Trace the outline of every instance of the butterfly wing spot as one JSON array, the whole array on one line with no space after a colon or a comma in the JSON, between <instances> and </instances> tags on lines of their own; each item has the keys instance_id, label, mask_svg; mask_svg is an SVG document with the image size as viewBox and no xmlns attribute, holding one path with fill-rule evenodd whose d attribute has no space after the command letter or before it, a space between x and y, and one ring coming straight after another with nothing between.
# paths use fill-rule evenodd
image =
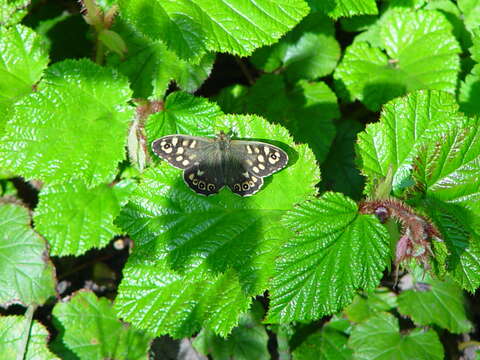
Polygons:
<instances>
[{"instance_id":1,"label":"butterfly wing spot","mask_svg":"<svg viewBox=\"0 0 480 360\"><path fill-rule=\"evenodd\" d=\"M215 189L215 185L213 184L208 184L208 190L210 191L214 191Z\"/></svg>"},{"instance_id":2,"label":"butterfly wing spot","mask_svg":"<svg viewBox=\"0 0 480 360\"><path fill-rule=\"evenodd\" d=\"M248 154L252 154L253 153L251 147L248 145L246 145L246 147Z\"/></svg>"},{"instance_id":3,"label":"butterfly wing spot","mask_svg":"<svg viewBox=\"0 0 480 360\"><path fill-rule=\"evenodd\" d=\"M199 181L198 179L194 178L192 181L193 185L198 185Z\"/></svg>"},{"instance_id":4,"label":"butterfly wing spot","mask_svg":"<svg viewBox=\"0 0 480 360\"><path fill-rule=\"evenodd\" d=\"M265 170L266 168L263 164L259 164L258 166L260 170Z\"/></svg>"},{"instance_id":5,"label":"butterfly wing spot","mask_svg":"<svg viewBox=\"0 0 480 360\"><path fill-rule=\"evenodd\" d=\"M182 162L183 156L177 156L176 159L176 161L180 162L181 160Z\"/></svg>"},{"instance_id":6,"label":"butterfly wing spot","mask_svg":"<svg viewBox=\"0 0 480 360\"><path fill-rule=\"evenodd\" d=\"M178 137L173 137L172 140L172 145L175 147L177 145L178 141Z\"/></svg>"},{"instance_id":7,"label":"butterfly wing spot","mask_svg":"<svg viewBox=\"0 0 480 360\"><path fill-rule=\"evenodd\" d=\"M165 141L163 141L160 143L161 151L162 149L165 153L170 154L173 150L173 146L169 143Z\"/></svg>"},{"instance_id":8,"label":"butterfly wing spot","mask_svg":"<svg viewBox=\"0 0 480 360\"><path fill-rule=\"evenodd\" d=\"M269 152L270 152L270 148L266 146L262 149L264 149L264 153L268 156Z\"/></svg>"},{"instance_id":9,"label":"butterfly wing spot","mask_svg":"<svg viewBox=\"0 0 480 360\"><path fill-rule=\"evenodd\" d=\"M259 173L260 170L259 169L257 166L255 166L251 169L256 173Z\"/></svg>"},{"instance_id":10,"label":"butterfly wing spot","mask_svg":"<svg viewBox=\"0 0 480 360\"><path fill-rule=\"evenodd\" d=\"M182 165L185 166L187 166L190 162L189 161L185 159L185 160L182 161Z\"/></svg>"},{"instance_id":11,"label":"butterfly wing spot","mask_svg":"<svg viewBox=\"0 0 480 360\"><path fill-rule=\"evenodd\" d=\"M254 176L250 177L252 178L253 182L256 182L254 183L258 182L258 178L257 178Z\"/></svg>"},{"instance_id":12,"label":"butterfly wing spot","mask_svg":"<svg viewBox=\"0 0 480 360\"><path fill-rule=\"evenodd\" d=\"M195 154L193 154L189 156L189 159L192 160L196 158L198 156Z\"/></svg>"},{"instance_id":13,"label":"butterfly wing spot","mask_svg":"<svg viewBox=\"0 0 480 360\"><path fill-rule=\"evenodd\" d=\"M250 188L250 184L249 186L248 182L244 182L242 185L242 189L244 190L248 190Z\"/></svg>"},{"instance_id":14,"label":"butterfly wing spot","mask_svg":"<svg viewBox=\"0 0 480 360\"><path fill-rule=\"evenodd\" d=\"M194 148L196 145L196 140L193 140L189 147L192 148Z\"/></svg>"},{"instance_id":15,"label":"butterfly wing spot","mask_svg":"<svg viewBox=\"0 0 480 360\"><path fill-rule=\"evenodd\" d=\"M241 189L241 188L240 184L234 184L233 188L234 188L235 191L240 191Z\"/></svg>"},{"instance_id":16,"label":"butterfly wing spot","mask_svg":"<svg viewBox=\"0 0 480 360\"><path fill-rule=\"evenodd\" d=\"M270 164L274 164L280 161L280 153L276 151L272 153L271 153L268 159Z\"/></svg>"},{"instance_id":17,"label":"butterfly wing spot","mask_svg":"<svg viewBox=\"0 0 480 360\"><path fill-rule=\"evenodd\" d=\"M188 147L189 141L187 140L183 140L182 142L182 146L186 147L187 145Z\"/></svg>"},{"instance_id":18,"label":"butterfly wing spot","mask_svg":"<svg viewBox=\"0 0 480 360\"><path fill-rule=\"evenodd\" d=\"M246 178L249 178L249 172L247 171L241 174Z\"/></svg>"},{"instance_id":19,"label":"butterfly wing spot","mask_svg":"<svg viewBox=\"0 0 480 360\"><path fill-rule=\"evenodd\" d=\"M191 175L190 173L188 177L191 181L192 180L196 177L195 176L192 172Z\"/></svg>"},{"instance_id":20,"label":"butterfly wing spot","mask_svg":"<svg viewBox=\"0 0 480 360\"><path fill-rule=\"evenodd\" d=\"M200 180L198 183L198 185L199 189L204 190L206 188L206 184L205 182Z\"/></svg>"},{"instance_id":21,"label":"butterfly wing spot","mask_svg":"<svg viewBox=\"0 0 480 360\"><path fill-rule=\"evenodd\" d=\"M265 160L264 156L262 155L258 155L257 159L258 159L259 162L264 162Z\"/></svg>"},{"instance_id":22,"label":"butterfly wing spot","mask_svg":"<svg viewBox=\"0 0 480 360\"><path fill-rule=\"evenodd\" d=\"M198 170L197 173L198 176L202 176L204 173L204 171L200 170Z\"/></svg>"},{"instance_id":23,"label":"butterfly wing spot","mask_svg":"<svg viewBox=\"0 0 480 360\"><path fill-rule=\"evenodd\" d=\"M260 153L260 151L258 147L255 147L254 149L255 153L258 153L256 154Z\"/></svg>"},{"instance_id":24,"label":"butterfly wing spot","mask_svg":"<svg viewBox=\"0 0 480 360\"><path fill-rule=\"evenodd\" d=\"M184 153L184 148L182 147L180 147L178 148L176 153L180 155Z\"/></svg>"}]
</instances>

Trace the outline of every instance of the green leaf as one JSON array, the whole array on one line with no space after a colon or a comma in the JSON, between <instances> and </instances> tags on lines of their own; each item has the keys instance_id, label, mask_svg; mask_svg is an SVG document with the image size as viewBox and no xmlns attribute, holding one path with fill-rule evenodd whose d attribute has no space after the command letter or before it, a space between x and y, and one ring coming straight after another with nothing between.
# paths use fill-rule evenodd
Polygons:
<instances>
[{"instance_id":1,"label":"green leaf","mask_svg":"<svg viewBox=\"0 0 480 360\"><path fill-rule=\"evenodd\" d=\"M141 183L115 222L135 240L135 248L126 265L116 304L119 315L137 326L158 334L168 333L176 337L188 336L202 327L211 328L215 333L226 336L238 320L239 314L246 311L251 301L250 297L263 293L271 276L276 255L286 233L279 223L280 216L295 204L315 193L314 185L318 180L318 173L312 153L305 145L295 145L283 127L271 125L258 116L223 116L200 122L195 116L188 121L192 135L202 135L207 127L213 130L210 136L218 129L232 129L238 137L262 139L283 146L288 146L291 162L287 168L266 179L266 186L254 197L242 198L225 189L215 196L205 197L196 194L186 186L182 178L182 172L163 162L159 167L149 169L143 173Z\"/></svg>"},{"instance_id":2,"label":"green leaf","mask_svg":"<svg viewBox=\"0 0 480 360\"><path fill-rule=\"evenodd\" d=\"M365 42L356 42L347 48L343 61L337 68L334 75L335 79L346 87L352 97L361 101L370 109L378 110L380 106L393 98L418 89L433 89L442 90L454 94L456 89L457 77L460 67L459 55L460 48L455 38L451 33L451 26L442 14L436 11L391 11L388 16L380 22L380 33L384 43L380 48L374 47Z\"/></svg>"},{"instance_id":3,"label":"green leaf","mask_svg":"<svg viewBox=\"0 0 480 360\"><path fill-rule=\"evenodd\" d=\"M345 312L351 322L359 323L381 312L388 311L397 306L397 295L386 288L378 288L373 292L357 295L349 306L344 309Z\"/></svg>"},{"instance_id":4,"label":"green leaf","mask_svg":"<svg viewBox=\"0 0 480 360\"><path fill-rule=\"evenodd\" d=\"M172 1L166 2L145 0L121 0L119 3L122 15L141 32L153 39L160 39L182 59L197 59L208 51L217 52L226 52L241 56L249 56L256 48L273 43L297 24L308 12L308 5L302 0L279 0L275 1L267 0L246 0L239 2L229 3L219 0Z\"/></svg>"},{"instance_id":5,"label":"green leaf","mask_svg":"<svg viewBox=\"0 0 480 360\"><path fill-rule=\"evenodd\" d=\"M5 28L12 25L18 24L27 13L26 7L30 4L31 0L0 0L0 26Z\"/></svg>"},{"instance_id":6,"label":"green leaf","mask_svg":"<svg viewBox=\"0 0 480 360\"><path fill-rule=\"evenodd\" d=\"M468 30L472 30L478 28L480 25L480 3L476 0L458 0L457 2L460 9L462 13L465 24Z\"/></svg>"},{"instance_id":7,"label":"green leaf","mask_svg":"<svg viewBox=\"0 0 480 360\"><path fill-rule=\"evenodd\" d=\"M480 75L474 74L473 73L466 76L465 80L461 82L459 96L460 110L468 115L476 115L480 114L480 102L477 101L480 97ZM478 68L480 69L480 65Z\"/></svg>"},{"instance_id":8,"label":"green leaf","mask_svg":"<svg viewBox=\"0 0 480 360\"><path fill-rule=\"evenodd\" d=\"M20 206L9 204L0 205L0 277L0 304L17 302L27 305L35 304L41 305L51 296L55 295L55 283L53 266L46 256L47 249L45 241L32 230L29 225L31 220L27 209Z\"/></svg>"},{"instance_id":9,"label":"green leaf","mask_svg":"<svg viewBox=\"0 0 480 360\"><path fill-rule=\"evenodd\" d=\"M403 292L398 297L398 309L401 314L411 317L414 322L419 325L437 325L453 333L468 333L473 326L467 318L464 305L465 300L461 289L451 281L429 280L413 280L422 283L422 286L417 288L414 284L414 288ZM424 289L428 286L428 290Z\"/></svg>"},{"instance_id":10,"label":"green leaf","mask_svg":"<svg viewBox=\"0 0 480 360\"><path fill-rule=\"evenodd\" d=\"M475 218L476 214L472 213L461 206L451 203L447 203L428 197L425 210L432 219L439 229L450 253L446 260L447 262L447 269L452 277L458 282L461 287L473 293L480 285L480 239L478 225L477 221L477 230L472 227L475 223Z\"/></svg>"},{"instance_id":11,"label":"green leaf","mask_svg":"<svg viewBox=\"0 0 480 360\"><path fill-rule=\"evenodd\" d=\"M50 245L50 254L55 256L80 255L93 248L100 248L106 246L111 239L121 231L112 222L120 212L120 208L126 201L133 189L135 184L131 181L123 181L112 187L102 184L90 189L80 180L62 185L50 185L43 188L39 196L39 203L34 214L35 227L48 241Z\"/></svg>"},{"instance_id":12,"label":"green leaf","mask_svg":"<svg viewBox=\"0 0 480 360\"><path fill-rule=\"evenodd\" d=\"M22 342L25 335L26 319L21 316L2 316L0 319L0 351L3 360L18 360L17 356L22 345ZM33 321L30 331L27 348L24 359L33 360L48 360L59 359L50 352L47 345L50 335L45 327L40 323L36 321Z\"/></svg>"},{"instance_id":13,"label":"green leaf","mask_svg":"<svg viewBox=\"0 0 480 360\"><path fill-rule=\"evenodd\" d=\"M319 13L313 13L307 17L292 31L287 34L280 42L269 47L265 47L258 50L252 55L251 60L256 66L267 72L274 72L280 68L285 74L288 79L293 82L299 79L313 79L330 74L334 69L340 56L340 47L335 38L333 22Z\"/></svg>"},{"instance_id":14,"label":"green leaf","mask_svg":"<svg viewBox=\"0 0 480 360\"><path fill-rule=\"evenodd\" d=\"M109 64L117 67L120 72L129 78L135 97L145 98L152 96L157 99L162 98L168 87L171 81L175 81L178 86L183 90L192 92L198 89L203 82L210 74L215 57L213 53L208 53L202 56L197 65L180 59L159 40L152 40L140 34L119 18L115 23L113 29L121 35L126 44L128 51L122 59L115 55L110 56L108 59Z\"/></svg>"},{"instance_id":15,"label":"green leaf","mask_svg":"<svg viewBox=\"0 0 480 360\"><path fill-rule=\"evenodd\" d=\"M305 341L292 352L292 360L313 360L348 359L352 359L352 350L347 347L348 336L342 329L349 326L348 321L341 319L339 320L332 320L325 324L320 331L318 331L309 336Z\"/></svg>"},{"instance_id":16,"label":"green leaf","mask_svg":"<svg viewBox=\"0 0 480 360\"><path fill-rule=\"evenodd\" d=\"M355 151L354 147L357 136L357 134L365 128L360 122L352 120L344 120L337 125L337 135L333 141L326 159L322 165L322 188L326 190L331 190L336 192L340 192L355 199L360 199L362 192L364 183L364 179L361 175L355 163Z\"/></svg>"},{"instance_id":17,"label":"green leaf","mask_svg":"<svg viewBox=\"0 0 480 360\"><path fill-rule=\"evenodd\" d=\"M368 14L374 15L378 13L378 11L375 0L306 0L313 11L320 11L335 19L342 17L349 17L357 15Z\"/></svg>"},{"instance_id":18,"label":"green leaf","mask_svg":"<svg viewBox=\"0 0 480 360\"><path fill-rule=\"evenodd\" d=\"M0 27L0 134L2 134L10 109L13 104L24 96L32 92L34 85L40 78L49 61L48 56L43 39L30 29L21 25L17 25L9 28L4 28Z\"/></svg>"},{"instance_id":19,"label":"green leaf","mask_svg":"<svg viewBox=\"0 0 480 360\"><path fill-rule=\"evenodd\" d=\"M296 142L308 144L316 155L317 161L321 163L325 158L335 135L335 128L331 120L339 117L339 111L336 96L324 82L308 82L304 80L299 81L291 90L286 90L286 85L281 76L268 74L257 80L254 86L252 86L245 102L247 113L254 113L264 116L272 122L279 123L287 128L293 136Z\"/></svg>"},{"instance_id":20,"label":"green leaf","mask_svg":"<svg viewBox=\"0 0 480 360\"><path fill-rule=\"evenodd\" d=\"M368 179L370 185L375 181L387 176L388 169L392 167L393 175L393 187L394 191L410 185L409 179L414 159L423 143L430 140L432 136L446 128L454 126L461 119L455 99L451 94L435 91L418 91L405 97L393 100L384 106L379 123L369 124L363 132L358 134L357 153L360 157L360 168L362 172ZM367 193L371 193L372 189L368 188Z\"/></svg>"},{"instance_id":21,"label":"green leaf","mask_svg":"<svg viewBox=\"0 0 480 360\"><path fill-rule=\"evenodd\" d=\"M216 360L228 360L232 359L239 360L251 360L249 359L267 360L271 358L267 348L268 335L264 327L261 323L264 311L261 304L253 301L251 310L247 313L240 316L238 327L234 328L228 338L224 339L214 334L211 330L203 329L196 337L193 345L197 350L206 355L210 354Z\"/></svg>"},{"instance_id":22,"label":"green leaf","mask_svg":"<svg viewBox=\"0 0 480 360\"><path fill-rule=\"evenodd\" d=\"M393 316L384 312L354 327L349 341L349 345L354 351L354 359L367 360L373 359L382 360L409 360L413 359L420 360L444 360L443 347L435 331L431 329L426 331L421 329L416 329L407 334L399 332L398 320Z\"/></svg>"},{"instance_id":23,"label":"green leaf","mask_svg":"<svg viewBox=\"0 0 480 360\"><path fill-rule=\"evenodd\" d=\"M130 100L131 93L126 79L116 74L113 70L100 67L87 60L68 60L54 65L47 71L46 76L39 85L38 91L25 97L15 105L15 111L5 130L6 134L0 141L0 165L13 170L24 177L59 183L76 178L83 179L88 186L110 181L115 177L118 162L124 159L128 122L132 117L132 111L126 102Z\"/></svg>"},{"instance_id":24,"label":"green leaf","mask_svg":"<svg viewBox=\"0 0 480 360\"><path fill-rule=\"evenodd\" d=\"M124 360L146 359L152 337L123 323L116 317L110 302L105 298L97 298L93 292L82 291L77 293L67 302L60 302L55 305L52 313L63 329L62 336L63 343L81 359L113 359Z\"/></svg>"},{"instance_id":25,"label":"green leaf","mask_svg":"<svg viewBox=\"0 0 480 360\"><path fill-rule=\"evenodd\" d=\"M389 238L387 231L374 215L359 215L356 203L339 193L326 192L321 198L302 203L283 218L283 222L292 232L288 241L283 247L275 269L270 292L271 298L268 320L274 322L286 322L294 320L312 320L337 311L352 301L357 289L370 290L377 286L383 271L390 259Z\"/></svg>"},{"instance_id":26,"label":"green leaf","mask_svg":"<svg viewBox=\"0 0 480 360\"><path fill-rule=\"evenodd\" d=\"M441 134L425 143L416 159L413 175L427 196L442 201L462 206L472 214L473 220L472 226L480 230L480 184L479 180L480 168L480 118L467 119L461 124Z\"/></svg>"},{"instance_id":27,"label":"green leaf","mask_svg":"<svg viewBox=\"0 0 480 360\"><path fill-rule=\"evenodd\" d=\"M168 96L161 111L150 116L146 124L146 131L147 137L151 142L157 138L170 134L195 134L201 136L210 136L214 135L213 125L216 118L223 114L219 107L214 103L209 102L207 99L196 97L187 93L179 92L174 92Z\"/></svg>"}]
</instances>

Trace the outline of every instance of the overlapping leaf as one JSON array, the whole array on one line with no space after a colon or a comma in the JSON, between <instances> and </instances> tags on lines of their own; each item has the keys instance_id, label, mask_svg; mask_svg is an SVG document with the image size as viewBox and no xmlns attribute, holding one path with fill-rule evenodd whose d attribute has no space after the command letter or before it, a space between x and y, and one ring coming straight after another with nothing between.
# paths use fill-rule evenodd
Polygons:
<instances>
[{"instance_id":1,"label":"overlapping leaf","mask_svg":"<svg viewBox=\"0 0 480 360\"><path fill-rule=\"evenodd\" d=\"M449 130L426 143L416 160L414 176L424 189L427 196L446 202L458 204L469 210L475 218L474 227L480 231L480 183L479 179L480 169L480 118L474 118L458 124L458 126Z\"/></svg>"},{"instance_id":2,"label":"overlapping leaf","mask_svg":"<svg viewBox=\"0 0 480 360\"><path fill-rule=\"evenodd\" d=\"M291 81L295 81L299 79L313 79L327 75L333 71L340 56L340 47L334 36L334 29L332 21L318 13L313 13L307 17L292 31L287 34L280 42L269 47L265 47L258 50L252 55L251 60L256 66L268 72L272 72L280 70L284 71L287 78Z\"/></svg>"},{"instance_id":3,"label":"overlapping leaf","mask_svg":"<svg viewBox=\"0 0 480 360\"><path fill-rule=\"evenodd\" d=\"M393 98L418 89L434 89L454 93L456 89L457 77L460 67L459 56L460 48L455 38L451 33L451 26L442 14L436 11L422 11L410 12L406 10L391 11L388 17L380 23L380 32L383 43L380 48L374 47L365 42L356 42L348 48L342 62L335 71L335 79L346 87L352 97L361 101L372 110L378 110L380 106Z\"/></svg>"},{"instance_id":4,"label":"overlapping leaf","mask_svg":"<svg viewBox=\"0 0 480 360\"><path fill-rule=\"evenodd\" d=\"M222 338L215 334L210 330L204 329L197 335L193 344L196 349L206 355L211 354L214 359L225 359L248 360L252 359L261 360L266 360L271 359L267 346L269 338L265 328L261 323L264 311L260 303L254 302L249 312L241 316L239 320L239 326L234 329L227 339Z\"/></svg>"},{"instance_id":5,"label":"overlapping leaf","mask_svg":"<svg viewBox=\"0 0 480 360\"><path fill-rule=\"evenodd\" d=\"M74 178L83 179L88 186L112 180L115 175L118 162L124 159L128 122L132 116L132 111L126 102L130 99L131 93L126 80L110 69L100 67L87 60L74 61L69 60L54 65L48 71L46 76L39 86L38 91L25 97L16 104L14 113L5 130L6 134L0 141L0 166L6 167L29 179L33 178L51 182L60 182Z\"/></svg>"},{"instance_id":6,"label":"overlapping leaf","mask_svg":"<svg viewBox=\"0 0 480 360\"><path fill-rule=\"evenodd\" d=\"M386 176L389 168L393 170L393 186L394 190L410 185L409 179L414 159L421 145L433 135L456 125L462 119L458 112L458 106L453 96L446 93L435 91L418 91L403 98L392 100L384 108L379 122L367 125L365 132L359 133L358 140L357 153L360 157L360 169L370 182Z\"/></svg>"},{"instance_id":7,"label":"overlapping leaf","mask_svg":"<svg viewBox=\"0 0 480 360\"><path fill-rule=\"evenodd\" d=\"M293 88L288 87L281 75L267 74L258 79L251 88L242 90L238 87L226 89L217 99L225 112L233 112L254 113L265 117L274 123L279 123L289 130L296 142L308 144L315 154L318 162L322 162L325 158L335 135L335 127L332 120L340 116L336 96L324 82L308 82L304 80L298 81ZM238 90L238 94L231 93Z\"/></svg>"},{"instance_id":8,"label":"overlapping leaf","mask_svg":"<svg viewBox=\"0 0 480 360\"><path fill-rule=\"evenodd\" d=\"M25 336L26 320L23 316L2 316L0 319L0 352L2 355L2 359L9 360L13 360L17 359ZM34 321L31 327L24 359L35 360L53 360L60 359L50 352L47 345L48 341L50 335L45 327L37 321Z\"/></svg>"},{"instance_id":9,"label":"overlapping leaf","mask_svg":"<svg viewBox=\"0 0 480 360\"><path fill-rule=\"evenodd\" d=\"M277 264L270 291L271 297L268 320L275 322L285 322L295 320L312 320L337 311L349 303L353 298L357 289L372 289L377 285L390 258L389 239L387 231L374 216L366 215L359 215L357 206L353 201L339 193L326 192L321 198L303 203L293 210L288 212L282 222L292 230L290 238L282 249Z\"/></svg>"},{"instance_id":10,"label":"overlapping leaf","mask_svg":"<svg viewBox=\"0 0 480 360\"><path fill-rule=\"evenodd\" d=\"M377 14L378 12L377 6L375 0L307 0L309 5L313 11L320 11L335 19L342 17L350 17L356 15L373 14Z\"/></svg>"},{"instance_id":11,"label":"overlapping leaf","mask_svg":"<svg viewBox=\"0 0 480 360\"><path fill-rule=\"evenodd\" d=\"M32 92L34 84L39 80L48 63L48 56L43 39L30 29L21 25L9 27L0 27L0 134L2 134L5 123L8 117L7 115L12 104L23 96Z\"/></svg>"},{"instance_id":12,"label":"overlapping leaf","mask_svg":"<svg viewBox=\"0 0 480 360\"><path fill-rule=\"evenodd\" d=\"M20 206L9 204L2 204L0 210L0 304L18 302L29 305L34 304L40 305L44 303L48 297L53 296L55 292L54 275L53 267L46 255L47 250L45 241L30 228L30 217L27 210Z\"/></svg>"},{"instance_id":13,"label":"overlapping leaf","mask_svg":"<svg viewBox=\"0 0 480 360\"><path fill-rule=\"evenodd\" d=\"M394 316L384 313L371 318L364 322L357 325L353 330L349 341L349 345L354 351L354 358L364 360L376 359L381 360L408 360L412 359L423 360L442 360L444 357L442 344L434 330L430 329L426 331L421 329L416 329L407 334L400 333L399 328L398 321Z\"/></svg>"},{"instance_id":14,"label":"overlapping leaf","mask_svg":"<svg viewBox=\"0 0 480 360\"><path fill-rule=\"evenodd\" d=\"M102 184L90 189L88 189L82 181L76 181L71 183L47 186L42 189L39 198L40 202L35 210L35 227L48 241L50 245L50 254L59 256L72 255L79 255L93 248L104 247L120 230L112 223L120 211L121 205L123 205L132 190L134 183L127 181L121 182L112 187Z\"/></svg>"},{"instance_id":15,"label":"overlapping leaf","mask_svg":"<svg viewBox=\"0 0 480 360\"><path fill-rule=\"evenodd\" d=\"M117 56L111 56L109 61L112 65L116 64L120 72L129 77L131 85L135 97L139 97L146 98L152 95L156 98L161 98L167 89L170 81L174 80L181 89L191 92L197 89L209 75L215 58L214 54L209 53L202 56L198 64L192 64L187 61L179 59L172 51L168 50L165 44L158 40L151 40L135 31L129 26L120 20L115 22L114 30L121 35L127 46L128 50L124 59L119 60Z\"/></svg>"},{"instance_id":16,"label":"overlapping leaf","mask_svg":"<svg viewBox=\"0 0 480 360\"><path fill-rule=\"evenodd\" d=\"M182 178L182 172L165 163L144 173L140 184L130 201L122 211L117 222L135 241L135 250L126 265L116 304L119 315L141 328L146 328L157 334L168 333L177 337L186 336L204 326L219 334L226 335L236 323L240 313L246 311L250 303L250 296L264 292L271 275L275 257L285 237L285 233L279 223L280 216L296 203L303 200L315 192L313 185L319 179L312 152L305 146L295 146L284 127L269 125L265 120L255 116L226 116L203 120L201 129L196 127L198 119L194 112L185 120L191 135L203 134L207 127L214 131L231 129L239 138L254 138L272 142L284 147L290 155L290 164L287 168L267 179L264 188L252 198L242 198L225 189L220 194L209 197L200 196L186 186Z\"/></svg>"},{"instance_id":17,"label":"overlapping leaf","mask_svg":"<svg viewBox=\"0 0 480 360\"><path fill-rule=\"evenodd\" d=\"M119 2L122 15L139 30L152 39L160 39L182 59L198 59L208 51L227 52L237 55L244 56L250 55L255 48L271 44L296 25L308 12L308 5L302 0L282 0L278 1L264 0L246 0L239 2L229 2L221 0L167 1L151 0L122 0Z\"/></svg>"},{"instance_id":18,"label":"overlapping leaf","mask_svg":"<svg viewBox=\"0 0 480 360\"><path fill-rule=\"evenodd\" d=\"M84 291L77 293L67 302L58 302L53 309L53 316L62 326L60 335L64 344L81 359L109 359L127 360L146 359L152 337L123 323L117 318L109 301L105 298L97 298L94 293Z\"/></svg>"},{"instance_id":19,"label":"overlapping leaf","mask_svg":"<svg viewBox=\"0 0 480 360\"><path fill-rule=\"evenodd\" d=\"M345 330L350 326L349 322L343 319L334 319L324 325L321 330L316 332L311 335L299 346L292 351L292 356L293 360L318 360L341 359L350 359L352 356L352 350L347 347L347 342L348 338Z\"/></svg>"},{"instance_id":20,"label":"overlapping leaf","mask_svg":"<svg viewBox=\"0 0 480 360\"><path fill-rule=\"evenodd\" d=\"M451 281L429 280L430 281L421 280L422 284L422 288L415 288L402 292L398 297L398 308L401 314L411 317L414 322L419 325L430 325L434 324L447 329L453 333L459 333L470 332L472 325L466 316L465 307L465 300L461 289ZM424 289L426 285L429 289Z\"/></svg>"},{"instance_id":21,"label":"overlapping leaf","mask_svg":"<svg viewBox=\"0 0 480 360\"><path fill-rule=\"evenodd\" d=\"M388 311L397 306L397 295L386 288L378 288L373 292L366 294L357 295L349 306L344 309L344 311L350 321L359 323L375 315L380 312Z\"/></svg>"}]
</instances>

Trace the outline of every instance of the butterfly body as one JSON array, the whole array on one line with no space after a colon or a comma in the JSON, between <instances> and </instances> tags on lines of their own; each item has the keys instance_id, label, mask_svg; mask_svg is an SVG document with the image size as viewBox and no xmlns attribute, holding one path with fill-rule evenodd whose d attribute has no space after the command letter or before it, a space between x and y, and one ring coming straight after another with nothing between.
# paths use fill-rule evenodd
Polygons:
<instances>
[{"instance_id":1,"label":"butterfly body","mask_svg":"<svg viewBox=\"0 0 480 360\"><path fill-rule=\"evenodd\" d=\"M285 167L288 162L288 155L281 149L270 144L254 141L232 140L229 135L222 132L214 138L209 138L176 134L165 136L156 140L152 144L152 149L154 153L174 166L184 170L183 176L187 185L196 192L203 195L212 195L217 193L226 185L235 193L242 196L249 196L255 194L263 186L263 178Z\"/></svg>"}]
</instances>

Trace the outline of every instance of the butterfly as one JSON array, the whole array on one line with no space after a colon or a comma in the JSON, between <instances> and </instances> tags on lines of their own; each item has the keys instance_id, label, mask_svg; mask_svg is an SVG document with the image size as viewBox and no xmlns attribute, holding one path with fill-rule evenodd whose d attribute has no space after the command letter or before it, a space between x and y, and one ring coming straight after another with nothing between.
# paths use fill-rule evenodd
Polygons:
<instances>
[{"instance_id":1,"label":"butterfly","mask_svg":"<svg viewBox=\"0 0 480 360\"><path fill-rule=\"evenodd\" d=\"M165 136L153 141L152 148L154 153L175 167L184 170L183 177L186 184L196 193L208 196L218 193L224 186L228 186L231 191L241 196L250 196L258 192L264 183L263 178L283 169L288 164L288 156L285 151L271 144L255 141L232 140L230 136L222 131L214 138L192 136L177 134Z\"/></svg>"}]
</instances>

